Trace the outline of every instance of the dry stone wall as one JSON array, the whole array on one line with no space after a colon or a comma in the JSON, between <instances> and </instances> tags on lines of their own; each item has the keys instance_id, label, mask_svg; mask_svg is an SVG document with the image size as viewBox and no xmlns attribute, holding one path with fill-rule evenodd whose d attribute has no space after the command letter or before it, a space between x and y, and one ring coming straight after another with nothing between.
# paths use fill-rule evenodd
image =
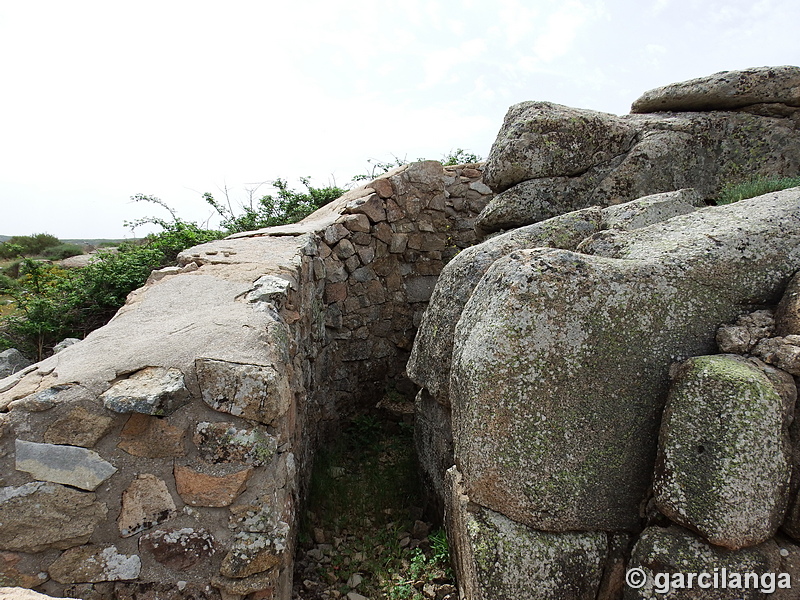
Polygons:
<instances>
[{"instance_id":1,"label":"dry stone wall","mask_svg":"<svg viewBox=\"0 0 800 600\"><path fill-rule=\"evenodd\" d=\"M145 287L134 292L110 324L46 360L0 381L0 578L1 584L33 588L52 595L93 599L289 599L297 517L317 440L358 404L375 404L388 385L408 387L403 367L438 274L448 260L475 241L474 219L493 194L482 182L482 164L447 167L430 160L400 168L344 196L299 224L247 233L189 249L179 257L180 266L154 272Z\"/></svg>"}]
</instances>

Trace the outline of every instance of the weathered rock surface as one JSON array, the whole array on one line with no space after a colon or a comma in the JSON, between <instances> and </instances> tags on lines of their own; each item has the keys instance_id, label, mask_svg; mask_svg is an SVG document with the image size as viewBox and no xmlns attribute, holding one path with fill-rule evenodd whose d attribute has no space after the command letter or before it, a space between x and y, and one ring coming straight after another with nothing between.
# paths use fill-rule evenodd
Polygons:
<instances>
[{"instance_id":1,"label":"weathered rock surface","mask_svg":"<svg viewBox=\"0 0 800 600\"><path fill-rule=\"evenodd\" d=\"M117 471L115 467L95 452L81 447L30 442L17 439L15 443L16 457L16 469L29 473L35 480L64 484L90 491L94 490Z\"/></svg>"},{"instance_id":2,"label":"weathered rock surface","mask_svg":"<svg viewBox=\"0 0 800 600\"><path fill-rule=\"evenodd\" d=\"M484 172L484 182L495 191L501 192L515 184L528 179L554 177L568 177L578 175L589 169L629 150L636 136L636 130L620 118L610 114L568 107L547 102L524 102L511 107L505 117L503 125L492 147Z\"/></svg>"},{"instance_id":3,"label":"weathered rock surface","mask_svg":"<svg viewBox=\"0 0 800 600\"><path fill-rule=\"evenodd\" d=\"M589 256L557 250L519 250L495 262L475 288L456 327L450 387L455 453L471 500L532 527L550 530L636 530L639 522L639 505L650 482L659 417L665 398L667 367L674 357L702 354L712 349L718 323L729 321L751 302L774 301L800 262L800 190L789 190L724 207L710 208L631 232L606 231L598 233L586 249L606 256Z\"/></svg>"},{"instance_id":4,"label":"weathered rock surface","mask_svg":"<svg viewBox=\"0 0 800 600\"><path fill-rule=\"evenodd\" d=\"M141 568L141 561L138 555L123 555L112 545L98 546L89 545L68 549L49 567L49 573L52 578L62 584L85 583L94 583L106 581L120 581L136 579L139 575Z\"/></svg>"},{"instance_id":5,"label":"weathered rock surface","mask_svg":"<svg viewBox=\"0 0 800 600\"><path fill-rule=\"evenodd\" d=\"M276 453L278 444L276 438L266 433L263 429L255 428L250 429L238 428L232 423L224 422L211 423L207 422L202 422L197 425L193 439L194 444L198 447L202 459L209 463L235 462L257 466L262 466L268 464Z\"/></svg>"},{"instance_id":6,"label":"weathered rock surface","mask_svg":"<svg viewBox=\"0 0 800 600\"><path fill-rule=\"evenodd\" d=\"M168 567L180 570L184 570L213 555L215 551L213 536L203 529L182 528L180 529L161 529L152 531L140 537L139 542L139 548L152 554L156 561Z\"/></svg>"},{"instance_id":7,"label":"weathered rock surface","mask_svg":"<svg viewBox=\"0 0 800 600\"><path fill-rule=\"evenodd\" d=\"M779 336L796 335L800 335L800 273L797 273L790 281L783 296L776 309L775 314L775 333Z\"/></svg>"},{"instance_id":8,"label":"weathered rock surface","mask_svg":"<svg viewBox=\"0 0 800 600\"><path fill-rule=\"evenodd\" d=\"M452 539L458 540L457 552L458 578L460 588L467 598L484 599L540 598L544 600L593 600L597 597L607 551L608 541L605 533L591 532L553 533L533 530L485 508L466 509L468 501L461 488L458 474L454 467L449 473L449 485L457 497L451 500L448 520Z\"/></svg>"},{"instance_id":9,"label":"weathered rock surface","mask_svg":"<svg viewBox=\"0 0 800 600\"><path fill-rule=\"evenodd\" d=\"M96 501L95 494L75 490L58 484L35 482L20 486L0 488L0 549L27 552L37 552L50 548L64 549L86 543L97 527L105 518L108 510L105 504Z\"/></svg>"},{"instance_id":10,"label":"weathered rock surface","mask_svg":"<svg viewBox=\"0 0 800 600\"><path fill-rule=\"evenodd\" d=\"M665 221L676 216L690 213L705 205L700 194L692 188L685 189L646 196L621 204L612 205L603 209L603 221L605 228L627 230L637 229Z\"/></svg>"},{"instance_id":11,"label":"weathered rock surface","mask_svg":"<svg viewBox=\"0 0 800 600\"><path fill-rule=\"evenodd\" d=\"M134 456L146 458L154 458L177 457L185 455L184 440L186 433L185 429L172 426L167 420L156 417L137 413L131 415L120 433L119 448Z\"/></svg>"},{"instance_id":12,"label":"weathered rock surface","mask_svg":"<svg viewBox=\"0 0 800 600\"><path fill-rule=\"evenodd\" d=\"M174 472L178 493L186 504L191 506L222 507L230 505L242 492L245 488L247 481L252 474L252 468L241 469L230 472L219 468L218 473L205 473L188 466L175 465Z\"/></svg>"},{"instance_id":13,"label":"weathered rock surface","mask_svg":"<svg viewBox=\"0 0 800 600\"><path fill-rule=\"evenodd\" d=\"M630 141L620 147L617 137L612 137L605 147L592 137L583 137L585 126L581 120L573 119L558 106L545 103L524 103L511 107L485 168L487 174L492 172L492 185L499 191L506 190L490 202L475 222L481 235L526 225L568 211L595 205L610 206L653 194L688 188L695 188L704 201L712 202L725 185L760 176L793 177L800 171L800 130L795 116L763 116L741 112L677 113L632 115L621 117L599 113L595 117L611 129L621 124L632 133ZM559 146L543 144L539 138L519 133L540 122L557 131L561 137L574 139L567 155L593 154L603 159L575 172L563 164L562 170L548 171L541 168L546 153L564 154ZM535 117L529 118L526 111L533 104ZM513 150L514 161L505 156Z\"/></svg>"},{"instance_id":14,"label":"weathered rock surface","mask_svg":"<svg viewBox=\"0 0 800 600\"><path fill-rule=\"evenodd\" d=\"M160 367L147 367L116 383L107 391L102 394L101 399L107 408L116 412L125 413L133 412L150 415L165 416L170 414L189 400L189 394L185 385L183 373L179 369L171 368L167 369Z\"/></svg>"},{"instance_id":15,"label":"weathered rock surface","mask_svg":"<svg viewBox=\"0 0 800 600\"><path fill-rule=\"evenodd\" d=\"M151 474L140 474L131 483L122 494L122 507L117 523L121 537L129 537L168 520L176 515L176 505L167 487L166 482Z\"/></svg>"},{"instance_id":16,"label":"weathered rock surface","mask_svg":"<svg viewBox=\"0 0 800 600\"><path fill-rule=\"evenodd\" d=\"M677 526L667 528L649 527L642 533L633 550L628 569L640 569L645 582L641 588L626 586L623 600L653 600L667 597L679 600L754 600L766 597L762 593L762 575L774 574L771 587L769 578L764 580L764 591L785 589L786 580L778 576L781 570L781 550L775 542L769 541L754 547L733 551L715 547L706 543L695 535ZM696 577L690 582L687 573L709 573L710 577L703 579L702 584ZM749 573L755 573L756 577L749 580L744 577Z\"/></svg>"},{"instance_id":17,"label":"weathered rock surface","mask_svg":"<svg viewBox=\"0 0 800 600\"><path fill-rule=\"evenodd\" d=\"M522 228L494 237L481 244L466 249L453 258L443 269L420 327L407 367L408 374L418 384L426 388L440 403L449 404L448 393L454 330L464 306L478 283L494 262L516 249L548 246L566 249L575 249L580 242L593 233L599 230L602 222L602 213L597 209L587 209Z\"/></svg>"},{"instance_id":18,"label":"weathered rock surface","mask_svg":"<svg viewBox=\"0 0 800 600\"><path fill-rule=\"evenodd\" d=\"M734 325L720 325L716 335L716 339L720 352L742 354L750 352L762 338L772 337L775 327L775 322L772 311L761 310L739 316Z\"/></svg>"},{"instance_id":19,"label":"weathered rock surface","mask_svg":"<svg viewBox=\"0 0 800 600\"><path fill-rule=\"evenodd\" d=\"M751 68L738 71L724 71L708 76L672 84L649 90L632 103L631 113L642 113L666 111L695 111L728 110L761 103L778 103L790 106L800 106L800 68L793 66Z\"/></svg>"},{"instance_id":20,"label":"weathered rock surface","mask_svg":"<svg viewBox=\"0 0 800 600\"><path fill-rule=\"evenodd\" d=\"M272 423L286 412L292 399L287 376L270 366L239 364L209 359L198 359L196 365L198 381L204 401L215 410L266 424Z\"/></svg>"},{"instance_id":21,"label":"weathered rock surface","mask_svg":"<svg viewBox=\"0 0 800 600\"><path fill-rule=\"evenodd\" d=\"M89 409L79 405L75 407L62 417L53 422L44 433L44 441L50 444L66 444L91 448L110 431L114 423L113 417L100 413L101 409L93 407Z\"/></svg>"},{"instance_id":22,"label":"weathered rock surface","mask_svg":"<svg viewBox=\"0 0 800 600\"><path fill-rule=\"evenodd\" d=\"M788 428L782 399L766 375L749 361L733 355L694 357L682 365L679 374L673 382L662 420L654 483L655 505L675 522L697 531L711 543L733 549L757 545L773 536L784 519L791 468Z\"/></svg>"}]
</instances>

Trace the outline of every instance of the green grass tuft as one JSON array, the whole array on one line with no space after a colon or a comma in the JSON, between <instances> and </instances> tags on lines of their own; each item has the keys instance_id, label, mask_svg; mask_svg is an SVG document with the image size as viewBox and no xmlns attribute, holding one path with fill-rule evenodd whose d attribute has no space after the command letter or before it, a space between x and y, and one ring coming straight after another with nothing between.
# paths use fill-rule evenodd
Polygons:
<instances>
[{"instance_id":1,"label":"green grass tuft","mask_svg":"<svg viewBox=\"0 0 800 600\"><path fill-rule=\"evenodd\" d=\"M795 187L800 186L800 176L788 178L777 178L757 177L743 183L728 185L724 187L716 201L716 205L723 205L773 192Z\"/></svg>"}]
</instances>

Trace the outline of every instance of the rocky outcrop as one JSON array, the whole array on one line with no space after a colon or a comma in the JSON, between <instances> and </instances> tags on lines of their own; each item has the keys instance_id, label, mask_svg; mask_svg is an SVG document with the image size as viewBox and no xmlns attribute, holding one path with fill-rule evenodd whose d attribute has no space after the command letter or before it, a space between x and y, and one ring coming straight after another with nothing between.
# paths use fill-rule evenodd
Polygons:
<instances>
[{"instance_id":1,"label":"rocky outcrop","mask_svg":"<svg viewBox=\"0 0 800 600\"><path fill-rule=\"evenodd\" d=\"M474 218L492 195L481 181L481 164L449 167L430 161L404 167L341 198L302 223L245 234L193 248L180 255L181 266L154 272L108 325L49 358L1 381L0 494L0 576L3 582L40 589L54 595L129 599L158 597L233 600L246 597L289 599L297 517L316 443L361 403L375 403L388 384L410 387L402 372L415 332L443 263L475 241Z\"/></svg>"},{"instance_id":2,"label":"rocky outcrop","mask_svg":"<svg viewBox=\"0 0 800 600\"><path fill-rule=\"evenodd\" d=\"M800 266L800 187L721 207L705 206L712 193L738 173L797 175L800 138L790 110L779 119L743 113L693 113L642 115L621 119L638 132L627 150L612 133L607 154L594 163L584 159L597 148L596 139L586 139L586 156L572 146L570 157L580 168L551 171L560 149L547 143L547 128L572 128L571 111L538 102L513 107L487 164L488 181L499 193L478 218L475 226L482 234L513 227L459 254L444 268L422 323L407 371L423 388L418 397L418 446L429 454L422 468L443 502L462 594L473 599L505 597L578 598L658 597L660 585L677 571L745 570L765 586L746 590L731 584L730 598L761 597L771 577L785 576L776 597L784 597L799 547L777 531L795 532L799 490L795 368L800 367L800 338L793 329L797 284L787 285ZM571 566L586 565L562 536L585 540L601 531L607 536L598 555L600 578L587 571L571 577L588 585L563 595L546 585L559 580L558 565L571 556ZM671 594L681 598L727 597L728 591L688 589L675 580ZM526 556L508 554L502 532L513 531ZM528 585L542 571L538 559L554 568L534 590ZM628 567L641 569L643 587L623 577ZM606 131L615 131L620 118L609 117ZM598 132L597 113L586 114ZM772 310L778 304L780 336ZM710 355L718 350L746 356ZM758 101L775 96L768 88ZM526 153L525 138L537 147Z\"/></svg>"},{"instance_id":3,"label":"rocky outcrop","mask_svg":"<svg viewBox=\"0 0 800 600\"><path fill-rule=\"evenodd\" d=\"M709 76L672 84L647 91L632 103L631 113L642 113L670 111L696 111L727 110L768 103L778 103L793 107L800 107L800 68L792 66L754 68L738 71L724 71Z\"/></svg>"},{"instance_id":4,"label":"rocky outcrop","mask_svg":"<svg viewBox=\"0 0 800 600\"><path fill-rule=\"evenodd\" d=\"M794 402L785 410L781 396L765 373L752 363L733 355L717 355L692 358L682 364L672 383L662 420L654 482L655 506L675 522L697 531L707 540L715 545L736 549L752 546L767 540L776 533L784 518L791 470L791 451L788 432L789 420L794 408Z\"/></svg>"},{"instance_id":5,"label":"rocky outcrop","mask_svg":"<svg viewBox=\"0 0 800 600\"><path fill-rule=\"evenodd\" d=\"M646 195L692 187L710 204L725 185L760 175L790 177L800 173L800 67L778 67L721 73L710 77L677 84L649 92L633 105L635 114L620 117L540 102L525 102L511 107L486 163L486 183L499 193L479 216L475 227L482 235L525 225L592 205L607 206L626 202Z\"/></svg>"}]
</instances>

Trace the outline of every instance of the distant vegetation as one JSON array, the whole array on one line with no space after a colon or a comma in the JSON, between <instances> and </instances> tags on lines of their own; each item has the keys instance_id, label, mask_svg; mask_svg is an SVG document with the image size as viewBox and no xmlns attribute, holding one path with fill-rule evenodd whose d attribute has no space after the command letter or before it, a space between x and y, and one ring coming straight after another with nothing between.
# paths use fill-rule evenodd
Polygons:
<instances>
[{"instance_id":1,"label":"distant vegetation","mask_svg":"<svg viewBox=\"0 0 800 600\"><path fill-rule=\"evenodd\" d=\"M717 205L729 204L741 200L756 197L768 193L782 190L794 187L800 186L800 177L784 178L778 178L758 177L745 182L725 187L721 192L717 200Z\"/></svg>"},{"instance_id":2,"label":"distant vegetation","mask_svg":"<svg viewBox=\"0 0 800 600\"><path fill-rule=\"evenodd\" d=\"M293 190L283 178L271 182L274 193L257 196L260 186L249 189L247 201L236 206L225 189L223 202L207 192L203 197L221 218L221 230L211 229L180 218L168 204L154 196L139 194L132 197L132 201L152 203L167 211L169 218L149 217L126 223L133 230L147 224L159 226L161 231L139 240L124 242L114 251L100 249L87 267L76 269L65 269L52 262L83 253L80 246L64 243L54 236L46 233L12 237L0 244L0 349L15 347L32 358L40 360L50 354L54 345L67 337L81 338L109 321L126 300L128 294L144 284L152 270L173 264L181 251L192 246L220 238L232 233L297 222L342 195L347 189L332 185L317 188L311 185L309 178L299 178L304 190ZM370 172L353 178L353 182L371 179L407 162L394 156L394 162L369 161ZM441 158L444 165L481 161L480 157L459 148Z\"/></svg>"}]
</instances>

